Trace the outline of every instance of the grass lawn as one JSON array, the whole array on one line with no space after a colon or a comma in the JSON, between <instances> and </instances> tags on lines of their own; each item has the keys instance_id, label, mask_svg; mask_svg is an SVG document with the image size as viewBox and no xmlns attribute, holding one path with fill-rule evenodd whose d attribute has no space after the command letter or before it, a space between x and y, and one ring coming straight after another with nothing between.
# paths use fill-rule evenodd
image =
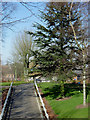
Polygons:
<instances>
[{"instance_id":1,"label":"grass lawn","mask_svg":"<svg viewBox=\"0 0 90 120\"><path fill-rule=\"evenodd\" d=\"M28 82L24 81L14 81L13 84L13 86L20 85L21 84L32 83L32 81ZM0 82L0 86L8 86L8 88L11 84L11 82L2 82L1 84ZM6 89L7 88L3 88L1 89L0 90L0 98L2 95L2 91Z\"/></svg>"},{"instance_id":2,"label":"grass lawn","mask_svg":"<svg viewBox=\"0 0 90 120\"><path fill-rule=\"evenodd\" d=\"M44 94L44 95L48 101L53 110L54 110L55 114L59 115L58 116L58 118L88 118L88 108L83 108L77 109L76 106L82 104L83 102L83 98L82 89L79 85L67 84L65 86L65 96L71 96L71 98L67 100L59 101L56 100L57 96L58 98L60 94L60 85L57 83L39 83L38 85L41 89ZM87 96L87 102L88 100L88 94Z\"/></svg>"},{"instance_id":3,"label":"grass lawn","mask_svg":"<svg viewBox=\"0 0 90 120\"><path fill-rule=\"evenodd\" d=\"M13 86L14 86L22 84L31 83L33 81L28 82L24 81L15 81L13 82ZM1 84L0 82L0 86L10 86L11 82L2 82Z\"/></svg>"},{"instance_id":4,"label":"grass lawn","mask_svg":"<svg viewBox=\"0 0 90 120\"><path fill-rule=\"evenodd\" d=\"M2 92L0 90L0 98L2 96Z\"/></svg>"}]
</instances>

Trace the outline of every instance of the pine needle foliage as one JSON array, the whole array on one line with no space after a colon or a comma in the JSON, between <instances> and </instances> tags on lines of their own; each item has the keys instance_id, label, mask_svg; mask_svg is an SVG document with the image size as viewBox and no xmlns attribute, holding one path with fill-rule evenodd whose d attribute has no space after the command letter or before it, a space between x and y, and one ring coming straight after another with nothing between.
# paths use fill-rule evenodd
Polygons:
<instances>
[{"instance_id":1,"label":"pine needle foliage","mask_svg":"<svg viewBox=\"0 0 90 120\"><path fill-rule=\"evenodd\" d=\"M79 4L81 3L74 3L71 13L71 19L69 19L70 2L63 3L53 2L49 2L51 3L47 3L46 10L45 12L42 12L42 16L41 17L44 22L44 24L35 23L33 26L34 27L37 29L35 32L30 32L29 30L28 34L32 35L34 37L36 45L37 43L38 50L34 51L35 63L39 67L36 69L39 69L42 73L45 76L50 75L54 75L65 73L69 78L69 71L72 72L72 71L76 66L77 62L76 62L78 57L81 51L80 50L76 44L75 40L74 39L73 31L72 30L69 22L72 21L74 27L77 35L77 39L79 42L82 38L81 30L80 25L81 25L80 20L81 16L79 13Z\"/></svg>"}]
</instances>

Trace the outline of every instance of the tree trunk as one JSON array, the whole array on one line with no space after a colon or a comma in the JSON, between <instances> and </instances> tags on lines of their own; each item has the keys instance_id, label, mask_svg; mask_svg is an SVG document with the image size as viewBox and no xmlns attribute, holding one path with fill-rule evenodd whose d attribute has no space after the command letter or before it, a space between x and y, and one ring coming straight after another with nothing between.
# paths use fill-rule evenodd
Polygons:
<instances>
[{"instance_id":1,"label":"tree trunk","mask_svg":"<svg viewBox=\"0 0 90 120\"><path fill-rule=\"evenodd\" d=\"M86 71L85 70L86 67L85 62L85 55L83 50L83 104L85 107L86 103L86 90L85 79L86 79L85 75Z\"/></svg>"},{"instance_id":2,"label":"tree trunk","mask_svg":"<svg viewBox=\"0 0 90 120\"><path fill-rule=\"evenodd\" d=\"M64 81L61 80L61 81L60 85L61 83L60 87L61 93L61 97L64 98Z\"/></svg>"},{"instance_id":3,"label":"tree trunk","mask_svg":"<svg viewBox=\"0 0 90 120\"><path fill-rule=\"evenodd\" d=\"M85 80L83 80L83 104L85 107L86 103L86 89L85 84Z\"/></svg>"},{"instance_id":4,"label":"tree trunk","mask_svg":"<svg viewBox=\"0 0 90 120\"><path fill-rule=\"evenodd\" d=\"M17 72L15 67L15 80L17 80Z\"/></svg>"},{"instance_id":5,"label":"tree trunk","mask_svg":"<svg viewBox=\"0 0 90 120\"><path fill-rule=\"evenodd\" d=\"M24 77L26 77L26 70L24 66Z\"/></svg>"}]
</instances>

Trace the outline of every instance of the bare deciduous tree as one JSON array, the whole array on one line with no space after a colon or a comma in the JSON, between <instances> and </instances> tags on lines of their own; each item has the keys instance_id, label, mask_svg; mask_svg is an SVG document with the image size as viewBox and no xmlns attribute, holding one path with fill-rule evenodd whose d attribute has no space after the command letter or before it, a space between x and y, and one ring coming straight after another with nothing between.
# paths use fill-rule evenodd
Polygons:
<instances>
[{"instance_id":1,"label":"bare deciduous tree","mask_svg":"<svg viewBox=\"0 0 90 120\"><path fill-rule=\"evenodd\" d=\"M85 84L86 76L86 66L87 52L87 41L86 41L88 37L87 34L87 24L85 25L84 21L85 22L86 20L86 24L87 22L88 16L87 18L88 14L88 13L87 9L88 11L87 7L87 3L83 3L85 4L81 4L80 11L78 12L82 14L80 15L84 15L84 19L82 16L82 21L83 23L81 27L82 40L80 41L77 40L77 35L74 27L72 22L70 20L70 23L74 36L76 43L76 44L82 52L83 62L83 69L82 67L83 71L83 104L85 107L86 103L86 88ZM73 2L71 2L71 5L69 13L69 19L71 19L71 13L73 5ZM85 14L82 12L81 11L83 7L84 11L86 10L86 14ZM83 28L86 29L86 34L85 31L83 31Z\"/></svg>"},{"instance_id":2,"label":"bare deciduous tree","mask_svg":"<svg viewBox=\"0 0 90 120\"><path fill-rule=\"evenodd\" d=\"M12 55L13 53L13 59L15 62L18 61L16 62L20 61L24 66L24 75L29 73L27 73L27 68L29 68L29 60L32 55L32 51L34 48L34 44L32 40L31 36L26 33L23 33L21 34L17 37L15 42L14 45L14 49Z\"/></svg>"}]
</instances>

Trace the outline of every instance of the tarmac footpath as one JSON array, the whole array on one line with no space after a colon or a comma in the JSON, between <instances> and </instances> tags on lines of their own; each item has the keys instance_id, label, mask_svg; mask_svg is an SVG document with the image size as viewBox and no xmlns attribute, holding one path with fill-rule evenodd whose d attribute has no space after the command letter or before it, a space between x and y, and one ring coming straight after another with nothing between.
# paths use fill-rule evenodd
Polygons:
<instances>
[{"instance_id":1,"label":"tarmac footpath","mask_svg":"<svg viewBox=\"0 0 90 120\"><path fill-rule=\"evenodd\" d=\"M10 105L11 103L11 106L8 114L6 120L41 120L42 118L41 116L43 115L41 114L39 105L37 101L37 97L35 93L35 91L34 84L32 83L28 83L30 84L23 84L16 86L15 86L13 95Z\"/></svg>"}]
</instances>

